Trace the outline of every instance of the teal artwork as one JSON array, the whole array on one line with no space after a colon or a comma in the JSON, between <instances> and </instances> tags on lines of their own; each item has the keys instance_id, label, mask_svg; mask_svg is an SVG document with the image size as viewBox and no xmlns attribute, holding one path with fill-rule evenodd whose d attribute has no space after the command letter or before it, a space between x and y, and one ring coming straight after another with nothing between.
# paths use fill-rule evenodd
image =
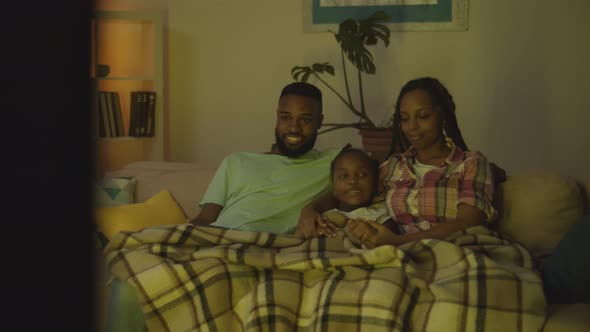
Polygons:
<instances>
[{"instance_id":1,"label":"teal artwork","mask_svg":"<svg viewBox=\"0 0 590 332\"><path fill-rule=\"evenodd\" d=\"M338 24L348 18L357 19L368 17L374 12L382 10L388 14L389 19L386 23L391 31L466 31L468 26L468 0L304 0L304 31L308 32L337 31Z\"/></svg>"}]
</instances>

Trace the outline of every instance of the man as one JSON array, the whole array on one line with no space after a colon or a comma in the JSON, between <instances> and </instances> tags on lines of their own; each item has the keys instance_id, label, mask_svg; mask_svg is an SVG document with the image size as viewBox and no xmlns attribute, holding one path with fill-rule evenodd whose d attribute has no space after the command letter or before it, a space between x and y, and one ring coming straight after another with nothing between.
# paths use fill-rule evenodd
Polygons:
<instances>
[{"instance_id":1,"label":"man","mask_svg":"<svg viewBox=\"0 0 590 332\"><path fill-rule=\"evenodd\" d=\"M219 167L200 203L201 212L191 223L201 226L208 225L251 231L261 231L281 234L294 232L301 209L313 199L326 192L329 186L330 163L338 153L339 149L332 149L322 152L313 149L317 136L317 132L323 122L322 107L322 95L319 89L309 83L295 82L284 87L279 98L275 131L276 145L270 153L234 153L226 157Z\"/></svg>"},{"instance_id":2,"label":"man","mask_svg":"<svg viewBox=\"0 0 590 332\"><path fill-rule=\"evenodd\" d=\"M279 98L275 131L275 148L268 153L234 153L225 158L218 169L200 203L201 212L191 223L201 226L209 225L244 230L269 232L280 234L293 232L297 225L301 209L315 198L326 193L329 186L330 163L341 149L330 149L323 153L313 149L317 136L317 132L323 122L321 90L310 84L296 82L284 87ZM135 290L130 285L115 278L111 283L112 291L110 297L108 327L109 331L145 331L145 323Z\"/></svg>"}]
</instances>

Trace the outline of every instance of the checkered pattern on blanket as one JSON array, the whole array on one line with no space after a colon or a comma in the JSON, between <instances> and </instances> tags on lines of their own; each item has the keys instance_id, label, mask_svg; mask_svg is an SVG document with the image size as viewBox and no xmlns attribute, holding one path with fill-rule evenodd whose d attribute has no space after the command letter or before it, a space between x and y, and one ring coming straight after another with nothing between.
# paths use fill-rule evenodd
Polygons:
<instances>
[{"instance_id":1,"label":"checkered pattern on blanket","mask_svg":"<svg viewBox=\"0 0 590 332\"><path fill-rule=\"evenodd\" d=\"M138 232L123 232L115 236L105 250L109 269L113 275L136 287L149 331L448 331L540 331L544 323L546 306L539 275L533 271L531 257L524 248L481 226L470 228L454 235L446 241L434 240L420 240L400 247L382 246L371 250L355 248L347 238L319 238L304 240L290 236L184 225L148 228Z\"/></svg>"}]
</instances>

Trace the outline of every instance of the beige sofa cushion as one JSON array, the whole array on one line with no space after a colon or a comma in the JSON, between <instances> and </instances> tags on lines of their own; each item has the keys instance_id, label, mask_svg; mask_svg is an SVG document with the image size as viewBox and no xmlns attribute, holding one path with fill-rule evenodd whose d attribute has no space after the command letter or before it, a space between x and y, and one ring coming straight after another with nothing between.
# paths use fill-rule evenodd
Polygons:
<instances>
[{"instance_id":1,"label":"beige sofa cushion","mask_svg":"<svg viewBox=\"0 0 590 332\"><path fill-rule=\"evenodd\" d=\"M115 176L132 176L137 179L135 191L135 202L144 202L164 188L170 192L189 220L197 216L200 210L198 205L208 186L216 170L214 167L206 167L192 163L164 162L145 161L132 163L120 170L111 172L105 175L108 177Z\"/></svg>"},{"instance_id":2,"label":"beige sofa cushion","mask_svg":"<svg viewBox=\"0 0 590 332\"><path fill-rule=\"evenodd\" d=\"M532 173L530 174L509 176L499 187L497 201L499 212L498 230L510 236L524 245L536 256L549 254L572 225L580 219L583 207L582 198L579 188L573 179L554 174ZM200 210L198 204L217 168L193 163L163 162L146 161L131 163L121 170L108 173L107 176L134 176L137 180L135 195L136 202L143 202L163 189L169 190L189 220L197 216Z\"/></svg>"},{"instance_id":3,"label":"beige sofa cushion","mask_svg":"<svg viewBox=\"0 0 590 332\"><path fill-rule=\"evenodd\" d=\"M499 231L508 235L526 246L534 255L539 256L550 254L567 231L582 216L583 208L582 198L579 186L573 179L554 174L533 173L524 175L510 176L498 187L498 205L500 212L500 219L498 223Z\"/></svg>"},{"instance_id":4,"label":"beige sofa cushion","mask_svg":"<svg viewBox=\"0 0 590 332\"><path fill-rule=\"evenodd\" d=\"M544 327L543 332L586 332L590 330L590 303L577 303L575 304L553 304L548 307L548 316Z\"/></svg>"}]
</instances>

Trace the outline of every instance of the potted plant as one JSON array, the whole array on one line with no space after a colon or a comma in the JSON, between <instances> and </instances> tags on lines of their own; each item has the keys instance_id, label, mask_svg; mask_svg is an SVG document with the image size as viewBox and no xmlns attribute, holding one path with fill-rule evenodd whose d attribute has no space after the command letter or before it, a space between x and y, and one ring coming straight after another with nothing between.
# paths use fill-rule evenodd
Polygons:
<instances>
[{"instance_id":1,"label":"potted plant","mask_svg":"<svg viewBox=\"0 0 590 332\"><path fill-rule=\"evenodd\" d=\"M341 49L342 67L346 92L346 98L322 78L321 74L335 75L334 67L328 63L315 63L310 66L296 66L292 68L291 75L295 81L305 82L312 76L316 78L334 93L359 120L353 123L324 123L322 127L328 127L319 131L320 134L344 128L357 128L362 138L364 148L376 158L381 161L385 159L390 151L392 135L391 128L391 119L387 119L386 123L378 124L367 116L363 91L363 83L362 78L363 74L375 75L376 69L372 55L367 47L376 45L380 39L386 47L389 45L390 31L388 27L377 22L386 20L388 16L385 12L379 11L365 19L356 20L348 19L340 23L338 33L329 30L334 36ZM352 100L345 58L356 67L358 83L359 106L355 105Z\"/></svg>"}]
</instances>

